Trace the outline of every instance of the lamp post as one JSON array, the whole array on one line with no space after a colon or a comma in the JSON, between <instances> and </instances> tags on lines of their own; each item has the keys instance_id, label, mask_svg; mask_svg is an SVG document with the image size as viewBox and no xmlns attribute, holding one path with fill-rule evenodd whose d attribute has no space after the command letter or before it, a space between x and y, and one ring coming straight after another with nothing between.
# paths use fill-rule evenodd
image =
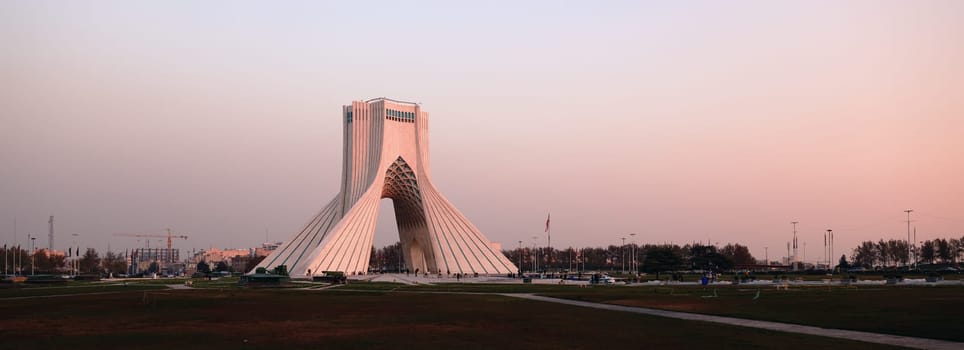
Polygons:
<instances>
[{"instance_id":1,"label":"lamp post","mask_svg":"<svg viewBox=\"0 0 964 350\"><path fill-rule=\"evenodd\" d=\"M532 236L533 242L533 272L538 274L539 272L538 267L539 253L537 249L538 249L538 236Z\"/></svg>"},{"instance_id":2,"label":"lamp post","mask_svg":"<svg viewBox=\"0 0 964 350\"><path fill-rule=\"evenodd\" d=\"M520 279L522 276L523 269L522 258L523 251L522 248L522 239L517 242L519 243L518 258L519 264L518 262L519 275Z\"/></svg>"},{"instance_id":3,"label":"lamp post","mask_svg":"<svg viewBox=\"0 0 964 350\"><path fill-rule=\"evenodd\" d=\"M631 258L632 264L630 271L633 274L635 274L635 271L639 269L636 263L636 256L635 249L636 249L634 237L636 234L634 233L630 233L632 245L631 248L632 260Z\"/></svg>"},{"instance_id":4,"label":"lamp post","mask_svg":"<svg viewBox=\"0 0 964 350\"><path fill-rule=\"evenodd\" d=\"M831 274L833 273L832 258L833 260L833 230L831 229L827 229L828 245L828 256L827 260L828 268Z\"/></svg>"},{"instance_id":5,"label":"lamp post","mask_svg":"<svg viewBox=\"0 0 964 350\"><path fill-rule=\"evenodd\" d=\"M31 275L34 275L35 271L35 253L36 255L35 247L35 243L36 237L30 237L31 243Z\"/></svg>"},{"instance_id":6,"label":"lamp post","mask_svg":"<svg viewBox=\"0 0 964 350\"><path fill-rule=\"evenodd\" d=\"M69 265L71 265L71 271L72 275L76 275L77 273L79 261L79 250L78 248L73 257L73 262ZM80 235L74 232L71 236L74 237L73 242L72 240L73 246L76 246L77 237Z\"/></svg>"},{"instance_id":7,"label":"lamp post","mask_svg":"<svg viewBox=\"0 0 964 350\"><path fill-rule=\"evenodd\" d=\"M908 255L907 259L908 263L907 262L908 267L910 264L911 250L912 240L911 242L910 221L911 223L910 217L910 213L914 211L912 209L908 209L903 211L907 214L907 249Z\"/></svg>"},{"instance_id":8,"label":"lamp post","mask_svg":"<svg viewBox=\"0 0 964 350\"><path fill-rule=\"evenodd\" d=\"M569 259L569 263L568 274L571 274L573 269L573 259L572 255L573 251L571 245L568 250Z\"/></svg>"},{"instance_id":9,"label":"lamp post","mask_svg":"<svg viewBox=\"0 0 964 350\"><path fill-rule=\"evenodd\" d=\"M625 237L622 237L622 244L620 248L621 254L621 264L622 268L621 269L624 274L626 273L625 254Z\"/></svg>"}]
</instances>

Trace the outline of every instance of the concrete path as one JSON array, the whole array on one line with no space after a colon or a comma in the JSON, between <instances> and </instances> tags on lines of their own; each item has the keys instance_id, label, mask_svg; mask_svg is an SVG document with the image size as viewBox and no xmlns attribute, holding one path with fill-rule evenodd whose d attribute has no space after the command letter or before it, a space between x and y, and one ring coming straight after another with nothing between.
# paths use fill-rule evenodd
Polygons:
<instances>
[{"instance_id":1,"label":"concrete path","mask_svg":"<svg viewBox=\"0 0 964 350\"><path fill-rule=\"evenodd\" d=\"M700 321L770 330L860 341L879 344L891 345L922 349L938 349L957 350L964 349L964 343L948 341L873 333L857 331L834 329L766 321L752 320L728 317L699 314L615 305L579 301L524 294L507 293L502 295L524 299L609 310L626 312L695 321Z\"/></svg>"},{"instance_id":2,"label":"concrete path","mask_svg":"<svg viewBox=\"0 0 964 350\"><path fill-rule=\"evenodd\" d=\"M369 279L368 281L373 282L382 282L399 283L407 285L415 285L420 283L417 281L418 277L409 277L404 275L396 274L385 274L379 275ZM426 282L420 282L423 284L431 284Z\"/></svg>"}]
</instances>

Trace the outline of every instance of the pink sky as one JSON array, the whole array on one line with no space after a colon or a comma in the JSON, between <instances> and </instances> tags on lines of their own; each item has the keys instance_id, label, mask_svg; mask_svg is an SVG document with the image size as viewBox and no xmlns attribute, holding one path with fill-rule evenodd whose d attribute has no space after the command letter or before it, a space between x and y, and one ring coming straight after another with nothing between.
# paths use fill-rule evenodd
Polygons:
<instances>
[{"instance_id":1,"label":"pink sky","mask_svg":"<svg viewBox=\"0 0 964 350\"><path fill-rule=\"evenodd\" d=\"M860 241L906 237L904 209L913 209L918 240L964 235L964 3L958 1L738 2L674 2L670 4L580 3L424 4L307 5L70 3L4 1L0 7L0 199L0 243L24 242L30 232L46 247L47 216L57 216L57 248L63 249L78 233L82 245L105 249L112 233L162 232L167 226L191 236L180 248L251 247L265 240L286 240L338 190L341 158L340 105L380 96L421 102L432 115L432 162L434 182L489 238L508 247L543 239L544 216L551 210L554 246L609 245L634 232L639 243L742 242L760 259L766 246L772 259L786 246L795 220L810 261L820 258L823 230L835 229L838 252L847 252ZM384 201L375 245L397 241L390 202ZM112 239L114 249L144 245L134 239Z\"/></svg>"}]
</instances>

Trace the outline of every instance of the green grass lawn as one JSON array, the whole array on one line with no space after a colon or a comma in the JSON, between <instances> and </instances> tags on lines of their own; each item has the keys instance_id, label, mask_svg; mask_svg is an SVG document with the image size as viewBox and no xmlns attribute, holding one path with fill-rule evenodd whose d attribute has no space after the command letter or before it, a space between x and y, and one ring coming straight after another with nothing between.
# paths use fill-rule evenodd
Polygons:
<instances>
[{"instance_id":1,"label":"green grass lawn","mask_svg":"<svg viewBox=\"0 0 964 350\"><path fill-rule=\"evenodd\" d=\"M683 286L645 287L572 288L539 293L547 296L624 305L765 320L825 327L958 341L964 341L964 323L961 318L964 307L964 286L870 286L848 287L792 287L788 290L777 290L772 286L737 286L711 287ZM754 300L758 290L761 296Z\"/></svg>"},{"instance_id":2,"label":"green grass lawn","mask_svg":"<svg viewBox=\"0 0 964 350\"><path fill-rule=\"evenodd\" d=\"M682 349L730 348L751 349L881 349L885 346L834 339L743 328L531 301L495 295L407 293L379 291L373 288L363 292L333 289L321 291L224 289L143 291L108 295L83 295L44 299L0 300L0 348L141 349L232 348L246 349L313 348L406 348L483 349L506 348L547 349L665 348Z\"/></svg>"},{"instance_id":3,"label":"green grass lawn","mask_svg":"<svg viewBox=\"0 0 964 350\"><path fill-rule=\"evenodd\" d=\"M336 287L337 288L359 290L384 290L407 291L427 291L450 292L485 293L536 293L572 290L576 286L570 285L531 284L507 283L503 284L497 283L490 284L474 283L447 283L411 285L407 285L398 283L378 282L368 282L350 281L349 284Z\"/></svg>"},{"instance_id":4,"label":"green grass lawn","mask_svg":"<svg viewBox=\"0 0 964 350\"><path fill-rule=\"evenodd\" d=\"M785 277L791 281L803 280L804 281L820 281L826 279L838 280L854 275L860 280L886 280L886 275L898 275L908 279L924 279L928 275L925 273L885 272L876 271L877 272L848 273L835 273L831 275L821 274L793 273L755 273L751 275L757 280L761 280L768 281L778 277L782 278ZM698 282L704 276L701 274L683 274L681 279L685 282ZM939 275L946 280L960 280L964 278L964 274L951 273ZM723 274L719 276L719 280L724 281L734 281L735 274ZM656 274L648 274L642 277L642 281L653 281L657 280ZM629 275L618 273L611 273L611 276L618 278L629 278ZM669 280L671 275L667 274L660 274L659 280Z\"/></svg>"},{"instance_id":5,"label":"green grass lawn","mask_svg":"<svg viewBox=\"0 0 964 350\"><path fill-rule=\"evenodd\" d=\"M7 298L17 298L39 296L67 295L97 293L114 292L134 291L166 289L166 287L158 285L142 285L130 284L126 285L120 284L94 284L86 282L76 283L72 282L65 285L30 285L8 286L0 289L0 300Z\"/></svg>"}]
</instances>

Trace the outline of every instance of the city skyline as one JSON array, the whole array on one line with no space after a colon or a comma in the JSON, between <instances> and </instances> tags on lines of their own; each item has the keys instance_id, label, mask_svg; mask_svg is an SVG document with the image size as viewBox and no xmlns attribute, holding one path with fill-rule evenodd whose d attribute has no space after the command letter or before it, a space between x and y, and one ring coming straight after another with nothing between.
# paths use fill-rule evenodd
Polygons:
<instances>
[{"instance_id":1,"label":"city skyline","mask_svg":"<svg viewBox=\"0 0 964 350\"><path fill-rule=\"evenodd\" d=\"M544 238L545 213L552 212L553 247L618 245L633 232L637 243L742 243L759 259L767 246L772 261L792 239L795 220L801 250L808 244L807 261L818 260L824 232L833 228L838 258L864 240L906 239L908 208L919 240L964 236L964 138L964 41L954 40L964 29L964 3L950 1L896 2L749 2L744 2L546 6L539 4L437 4L417 10L394 4L371 6L328 4L272 6L205 4L170 4L6 2L0 5L0 36L6 44L0 62L0 154L0 243L25 245L28 232L45 246L49 216L56 216L57 248L62 250L76 239L82 247L125 249L144 245L115 233L163 233L166 227L191 238L174 242L175 249L254 247L265 241L283 241L339 190L341 147L340 105L359 96L383 96L417 100L434 113L431 151L437 185L489 239L509 249ZM380 247L397 241L392 203L382 199L374 246Z\"/></svg>"}]
</instances>

